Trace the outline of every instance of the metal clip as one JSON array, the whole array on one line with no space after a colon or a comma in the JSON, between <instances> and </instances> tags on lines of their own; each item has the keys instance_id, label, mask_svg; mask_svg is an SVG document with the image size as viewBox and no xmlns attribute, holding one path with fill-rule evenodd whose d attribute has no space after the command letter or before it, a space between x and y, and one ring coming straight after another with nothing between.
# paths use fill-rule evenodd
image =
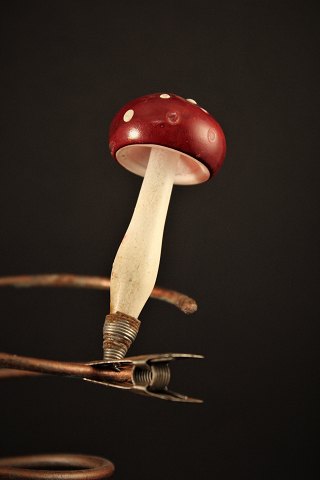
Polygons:
<instances>
[{"instance_id":1,"label":"metal clip","mask_svg":"<svg viewBox=\"0 0 320 480\"><path fill-rule=\"evenodd\" d=\"M170 378L170 368L169 363L174 360L187 359L202 359L202 355L172 353L143 355L125 358L114 361L96 361L85 363L64 362L20 356L0 352L0 380L5 378L40 375L59 375L77 378L109 387L117 388L139 394L160 399L180 402L201 403L202 400L183 395L168 389Z\"/></svg>"},{"instance_id":2,"label":"metal clip","mask_svg":"<svg viewBox=\"0 0 320 480\"><path fill-rule=\"evenodd\" d=\"M173 353L167 353L163 354L150 354L131 357L127 357L116 362L106 361L91 362L88 364L99 370L107 371L111 370L119 372L128 368L131 370L131 378L129 382L118 384L97 380L90 378L84 378L84 380L108 386L129 390L134 393L165 400L193 403L202 403L202 400L177 393L168 389L171 373L169 363L174 360L187 359L200 359L205 358L201 355Z\"/></svg>"}]
</instances>

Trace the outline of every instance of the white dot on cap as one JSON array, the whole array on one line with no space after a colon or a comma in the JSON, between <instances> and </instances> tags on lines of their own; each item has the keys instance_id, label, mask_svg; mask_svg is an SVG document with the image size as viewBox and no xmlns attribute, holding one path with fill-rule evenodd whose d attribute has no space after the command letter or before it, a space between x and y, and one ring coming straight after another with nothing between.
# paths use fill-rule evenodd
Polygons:
<instances>
[{"instance_id":1,"label":"white dot on cap","mask_svg":"<svg viewBox=\"0 0 320 480\"><path fill-rule=\"evenodd\" d=\"M123 120L126 122L128 122L133 118L134 114L134 110L130 109L128 110L127 110L123 116Z\"/></svg>"},{"instance_id":2,"label":"white dot on cap","mask_svg":"<svg viewBox=\"0 0 320 480\"><path fill-rule=\"evenodd\" d=\"M200 106L201 110L202 110L206 113L208 114L208 111L201 107Z\"/></svg>"},{"instance_id":3,"label":"white dot on cap","mask_svg":"<svg viewBox=\"0 0 320 480\"><path fill-rule=\"evenodd\" d=\"M190 98L188 98L187 101L193 104L197 104L198 103L194 100Z\"/></svg>"},{"instance_id":4,"label":"white dot on cap","mask_svg":"<svg viewBox=\"0 0 320 480\"><path fill-rule=\"evenodd\" d=\"M216 138L216 133L214 129L212 128L211 127L208 131L207 135L209 142L214 142Z\"/></svg>"},{"instance_id":5,"label":"white dot on cap","mask_svg":"<svg viewBox=\"0 0 320 480\"><path fill-rule=\"evenodd\" d=\"M170 95L168 94L162 94L161 93L160 98L166 99L170 98Z\"/></svg>"},{"instance_id":6,"label":"white dot on cap","mask_svg":"<svg viewBox=\"0 0 320 480\"><path fill-rule=\"evenodd\" d=\"M132 140L135 140L139 138L139 130L136 128L130 128L129 132L128 133L128 138Z\"/></svg>"}]
</instances>

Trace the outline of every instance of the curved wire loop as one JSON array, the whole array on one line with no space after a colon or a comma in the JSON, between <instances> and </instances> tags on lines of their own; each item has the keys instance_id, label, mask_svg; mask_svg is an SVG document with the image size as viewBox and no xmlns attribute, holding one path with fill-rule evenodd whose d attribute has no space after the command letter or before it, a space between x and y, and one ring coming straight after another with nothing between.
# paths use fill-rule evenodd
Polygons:
<instances>
[{"instance_id":1,"label":"curved wire loop","mask_svg":"<svg viewBox=\"0 0 320 480\"><path fill-rule=\"evenodd\" d=\"M48 454L44 455L33 455L27 456L11 457L0 459L0 478L7 479L44 480L99 480L109 478L114 472L114 465L109 460L99 457L86 455L68 454Z\"/></svg>"},{"instance_id":2,"label":"curved wire loop","mask_svg":"<svg viewBox=\"0 0 320 480\"><path fill-rule=\"evenodd\" d=\"M108 290L110 287L110 279L106 277L90 276L77 275L66 273L61 273L59 274L48 274L24 275L0 277L0 287L9 287L9 286L22 288L35 287L59 287L80 288L102 290ZM197 302L192 298L179 292L162 288L156 286L151 293L151 297L164 301L174 305L186 314L193 314L197 309Z\"/></svg>"}]
</instances>

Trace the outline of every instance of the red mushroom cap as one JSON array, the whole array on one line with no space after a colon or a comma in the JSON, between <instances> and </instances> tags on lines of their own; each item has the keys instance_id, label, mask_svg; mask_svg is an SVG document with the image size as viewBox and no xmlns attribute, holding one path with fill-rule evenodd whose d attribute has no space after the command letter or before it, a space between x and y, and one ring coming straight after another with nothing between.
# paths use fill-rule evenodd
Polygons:
<instances>
[{"instance_id":1,"label":"red mushroom cap","mask_svg":"<svg viewBox=\"0 0 320 480\"><path fill-rule=\"evenodd\" d=\"M139 175L143 176L147 166L151 147L155 145L181 152L174 183L179 184L192 184L201 183L207 180L218 172L225 158L226 147L225 136L218 122L205 110L197 105L193 99L185 99L177 95L164 93L157 93L140 97L126 104L116 115L111 123L109 135L109 145L112 156L127 169Z\"/></svg>"}]
</instances>

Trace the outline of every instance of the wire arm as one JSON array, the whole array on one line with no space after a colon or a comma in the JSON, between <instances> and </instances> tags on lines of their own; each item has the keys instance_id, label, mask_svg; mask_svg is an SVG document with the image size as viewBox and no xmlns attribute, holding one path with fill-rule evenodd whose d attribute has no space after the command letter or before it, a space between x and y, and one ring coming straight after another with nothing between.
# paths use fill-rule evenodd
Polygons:
<instances>
[{"instance_id":1,"label":"wire arm","mask_svg":"<svg viewBox=\"0 0 320 480\"><path fill-rule=\"evenodd\" d=\"M109 290L110 286L110 279L106 277L90 276L78 275L66 273L61 273L57 274L46 274L24 275L0 277L0 287L15 287L19 288L42 287L53 287L58 288L62 287L91 289L100 290ZM197 302L192 298L179 292L162 288L156 286L151 293L151 297L160 300L164 301L173 305L180 309L184 314L193 314L197 309Z\"/></svg>"}]
</instances>

